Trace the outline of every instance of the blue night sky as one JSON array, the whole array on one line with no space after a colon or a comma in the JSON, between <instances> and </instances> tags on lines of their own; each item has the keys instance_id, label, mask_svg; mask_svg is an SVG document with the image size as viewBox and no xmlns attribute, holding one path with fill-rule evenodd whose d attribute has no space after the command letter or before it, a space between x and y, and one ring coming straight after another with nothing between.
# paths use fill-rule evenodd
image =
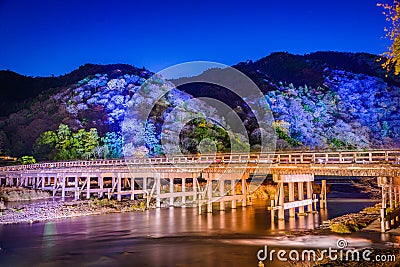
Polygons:
<instances>
[{"instance_id":1,"label":"blue night sky","mask_svg":"<svg viewBox=\"0 0 400 267\"><path fill-rule=\"evenodd\" d=\"M386 24L381 8L376 6L377 0L340 0L330 1L318 0L252 1L220 1L216 4L212 1L122 1L46 0L35 1L21 0L0 0L0 69L9 69L25 75L40 76L58 75L67 73L86 63L126 63L156 71L175 64L195 60L210 60L230 65L249 59L255 60L277 51L287 51L291 53L300 54L323 50L378 53L384 52L389 43L381 37L385 35L383 29Z\"/></svg>"}]
</instances>

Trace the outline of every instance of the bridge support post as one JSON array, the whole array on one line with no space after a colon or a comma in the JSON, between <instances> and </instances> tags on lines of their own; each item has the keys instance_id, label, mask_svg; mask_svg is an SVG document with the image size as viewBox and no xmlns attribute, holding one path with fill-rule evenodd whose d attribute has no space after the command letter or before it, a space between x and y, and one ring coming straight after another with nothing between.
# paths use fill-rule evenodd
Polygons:
<instances>
[{"instance_id":1,"label":"bridge support post","mask_svg":"<svg viewBox=\"0 0 400 267\"><path fill-rule=\"evenodd\" d=\"M38 189L40 184L40 174L36 174L38 175L35 177L35 185L34 189ZM17 186L18 184L18 176L17 178Z\"/></svg>"},{"instance_id":2,"label":"bridge support post","mask_svg":"<svg viewBox=\"0 0 400 267\"><path fill-rule=\"evenodd\" d=\"M242 178L242 196L243 194L242 203L242 207L246 207L247 205L247 189L246 180L248 176L246 175L248 174L244 174Z\"/></svg>"},{"instance_id":3,"label":"bridge support post","mask_svg":"<svg viewBox=\"0 0 400 267\"><path fill-rule=\"evenodd\" d=\"M57 188L58 176L54 176L53 179L53 187L52 189L53 197L55 196Z\"/></svg>"},{"instance_id":4,"label":"bridge support post","mask_svg":"<svg viewBox=\"0 0 400 267\"><path fill-rule=\"evenodd\" d=\"M157 193L156 202L156 208L160 208L161 206L161 200L160 196L161 190L161 176L158 172L156 175L155 181L156 185L156 195ZM134 183L133 179L132 182L131 187L133 187L133 181Z\"/></svg>"},{"instance_id":5,"label":"bridge support post","mask_svg":"<svg viewBox=\"0 0 400 267\"><path fill-rule=\"evenodd\" d=\"M62 185L62 200L65 200L65 193L66 181L65 177L66 179L65 175L62 175L61 179Z\"/></svg>"},{"instance_id":6,"label":"bridge support post","mask_svg":"<svg viewBox=\"0 0 400 267\"><path fill-rule=\"evenodd\" d=\"M45 181L46 177L43 175L41 183L41 188L43 192L45 185Z\"/></svg>"},{"instance_id":7,"label":"bridge support post","mask_svg":"<svg viewBox=\"0 0 400 267\"><path fill-rule=\"evenodd\" d=\"M220 182L219 191L220 197L224 197L225 191L224 189L225 183L223 179L221 179ZM225 203L224 201L220 201L220 209L221 211L225 210Z\"/></svg>"},{"instance_id":8,"label":"bridge support post","mask_svg":"<svg viewBox=\"0 0 400 267\"><path fill-rule=\"evenodd\" d=\"M197 173L192 173L192 179L193 195L193 201L196 201L197 199L197 191L198 179L197 181L199 174Z\"/></svg>"},{"instance_id":9,"label":"bridge support post","mask_svg":"<svg viewBox=\"0 0 400 267\"><path fill-rule=\"evenodd\" d=\"M320 203L320 207L321 209L325 209L327 205L326 198L326 180L322 180L321 182L321 186Z\"/></svg>"},{"instance_id":10,"label":"bridge support post","mask_svg":"<svg viewBox=\"0 0 400 267\"><path fill-rule=\"evenodd\" d=\"M146 193L147 191L147 186L148 188L147 183L147 177L143 177L143 189Z\"/></svg>"},{"instance_id":11,"label":"bridge support post","mask_svg":"<svg viewBox=\"0 0 400 267\"><path fill-rule=\"evenodd\" d=\"M273 198L271 201L271 208L270 206L271 210L271 221L274 222L275 220L275 211L274 209L275 205L275 201Z\"/></svg>"},{"instance_id":12,"label":"bridge support post","mask_svg":"<svg viewBox=\"0 0 400 267\"><path fill-rule=\"evenodd\" d=\"M186 194L185 196L186 188L186 178L182 178L182 202L183 206L187 205L186 204Z\"/></svg>"},{"instance_id":13,"label":"bridge support post","mask_svg":"<svg viewBox=\"0 0 400 267\"><path fill-rule=\"evenodd\" d=\"M278 213L278 219L280 220L284 220L284 201L285 197L284 190L284 184L283 182L279 182L279 191L278 196L279 194L279 201L278 205L280 206Z\"/></svg>"},{"instance_id":14,"label":"bridge support post","mask_svg":"<svg viewBox=\"0 0 400 267\"><path fill-rule=\"evenodd\" d=\"M305 200L304 199L304 183L302 182L298 182L298 197L299 201ZM304 207L305 206L300 205L298 211L299 209L299 215L304 215L305 212Z\"/></svg>"},{"instance_id":15,"label":"bridge support post","mask_svg":"<svg viewBox=\"0 0 400 267\"><path fill-rule=\"evenodd\" d=\"M389 184L389 206L392 211L394 207L393 198L393 179L394 178L390 177Z\"/></svg>"},{"instance_id":16,"label":"bridge support post","mask_svg":"<svg viewBox=\"0 0 400 267\"><path fill-rule=\"evenodd\" d=\"M378 184L380 184L382 189L382 206L380 211L381 219L381 232L385 232L387 229L388 223L386 219L387 196L386 190L387 184L387 178L385 177L378 177Z\"/></svg>"},{"instance_id":17,"label":"bridge support post","mask_svg":"<svg viewBox=\"0 0 400 267\"><path fill-rule=\"evenodd\" d=\"M231 180L231 186L232 196L235 196L236 194L236 182L235 180ZM237 208L236 203L237 205L235 198L233 201L232 199L231 206L232 209L236 209Z\"/></svg>"},{"instance_id":18,"label":"bridge support post","mask_svg":"<svg viewBox=\"0 0 400 267\"><path fill-rule=\"evenodd\" d=\"M135 189L135 178L133 177L131 177L130 187L131 191L131 200L134 200L135 196L135 194L133 193ZM158 193L159 195L159 192Z\"/></svg>"},{"instance_id":19,"label":"bridge support post","mask_svg":"<svg viewBox=\"0 0 400 267\"><path fill-rule=\"evenodd\" d=\"M306 183L307 187L307 199L312 199L313 197L312 183L311 181L307 181ZM308 213L313 211L313 205L311 204L309 204L307 208Z\"/></svg>"},{"instance_id":20,"label":"bridge support post","mask_svg":"<svg viewBox=\"0 0 400 267\"><path fill-rule=\"evenodd\" d=\"M91 178L89 174L87 174L86 181L86 190L87 188L86 193L86 199L90 199L90 182Z\"/></svg>"},{"instance_id":21,"label":"bridge support post","mask_svg":"<svg viewBox=\"0 0 400 267\"><path fill-rule=\"evenodd\" d=\"M288 183L289 197L289 202L293 202L294 200L294 182L290 182ZM295 217L295 208L290 208L289 211L289 217Z\"/></svg>"},{"instance_id":22,"label":"bridge support post","mask_svg":"<svg viewBox=\"0 0 400 267\"><path fill-rule=\"evenodd\" d=\"M208 179L207 182L207 201L208 199L207 206L207 211L208 213L212 213L212 208L213 210L212 205L212 180Z\"/></svg>"},{"instance_id":23,"label":"bridge support post","mask_svg":"<svg viewBox=\"0 0 400 267\"><path fill-rule=\"evenodd\" d=\"M170 191L171 194L174 193L174 177L173 179L170 175L169 179ZM174 206L174 197L171 196L170 198L170 202L169 204L170 206Z\"/></svg>"},{"instance_id":24,"label":"bridge support post","mask_svg":"<svg viewBox=\"0 0 400 267\"><path fill-rule=\"evenodd\" d=\"M74 187L74 199L77 200L79 199L79 177L77 176L73 177L75 178Z\"/></svg>"},{"instance_id":25,"label":"bridge support post","mask_svg":"<svg viewBox=\"0 0 400 267\"><path fill-rule=\"evenodd\" d=\"M121 173L117 173L117 201L121 201L122 199L121 184L122 184Z\"/></svg>"}]
</instances>

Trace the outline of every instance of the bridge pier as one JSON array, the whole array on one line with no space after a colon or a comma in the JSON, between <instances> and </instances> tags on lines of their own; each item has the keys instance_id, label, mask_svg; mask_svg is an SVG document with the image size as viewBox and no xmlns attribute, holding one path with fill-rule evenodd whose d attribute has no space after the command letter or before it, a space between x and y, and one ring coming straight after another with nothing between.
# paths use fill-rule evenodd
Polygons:
<instances>
[{"instance_id":1,"label":"bridge pier","mask_svg":"<svg viewBox=\"0 0 400 267\"><path fill-rule=\"evenodd\" d=\"M62 175L61 179L62 189L62 200L66 199L65 198L65 183L66 183L65 179L65 175Z\"/></svg>"},{"instance_id":2,"label":"bridge pier","mask_svg":"<svg viewBox=\"0 0 400 267\"><path fill-rule=\"evenodd\" d=\"M242 193L243 197L242 202L242 207L246 207L247 205L247 187L246 180L249 178L249 174L247 173L245 173L241 179L242 185Z\"/></svg>"},{"instance_id":3,"label":"bridge pier","mask_svg":"<svg viewBox=\"0 0 400 267\"><path fill-rule=\"evenodd\" d=\"M311 181L307 181L306 183L307 187L306 191L307 193L306 192L307 196L307 199L313 199L313 194L312 183ZM310 213L313 212L313 205L311 202L307 207L307 211Z\"/></svg>"},{"instance_id":4,"label":"bridge pier","mask_svg":"<svg viewBox=\"0 0 400 267\"><path fill-rule=\"evenodd\" d=\"M400 185L399 181L395 181L397 177L378 177L378 184L381 188L382 195L381 198L382 202L382 206L380 212L381 228L381 232L385 232L390 229L398 227L400 224L400 210L398 202L400 191ZM389 209L387 208L389 204Z\"/></svg>"},{"instance_id":5,"label":"bridge pier","mask_svg":"<svg viewBox=\"0 0 400 267\"><path fill-rule=\"evenodd\" d=\"M186 190L186 178L182 178L181 180L182 196L182 200L181 198L182 204L184 207L186 204L186 194L185 196Z\"/></svg>"},{"instance_id":6,"label":"bridge pier","mask_svg":"<svg viewBox=\"0 0 400 267\"><path fill-rule=\"evenodd\" d=\"M89 174L88 174L86 178L86 199L90 199L91 182L91 178Z\"/></svg>"},{"instance_id":7,"label":"bridge pier","mask_svg":"<svg viewBox=\"0 0 400 267\"><path fill-rule=\"evenodd\" d=\"M307 211L312 213L313 209L313 204L315 205L316 200L313 196L312 189L312 182L314 179L314 174L297 174L289 175L273 174L273 179L277 184L277 192L275 196L275 200L271 200L271 208L270 206L272 220L274 220L275 212L278 209L278 220L285 220L285 210L289 208L289 217L295 217L295 208L298 208L298 216L305 215L305 211L304 207L307 206ZM288 202L285 202L285 193L284 186L286 182L288 185ZM304 199L304 182L306 182L307 190L307 199ZM297 182L298 195L297 193L297 202L295 199L295 186Z\"/></svg>"},{"instance_id":8,"label":"bridge pier","mask_svg":"<svg viewBox=\"0 0 400 267\"><path fill-rule=\"evenodd\" d=\"M298 200L300 201L304 200L304 186L303 181L299 181L298 184ZM298 215L302 215L301 216L305 215L305 213L304 206L302 205L298 208L299 210Z\"/></svg>"},{"instance_id":9,"label":"bridge pier","mask_svg":"<svg viewBox=\"0 0 400 267\"><path fill-rule=\"evenodd\" d=\"M132 193L131 194L130 199L133 200L135 199L135 193L134 195L135 185L135 179L136 178L132 177L129 179L131 180L130 183L130 189ZM158 176L157 183L158 181L158 185L157 189L158 189L157 193L158 195L160 188L160 186L159 181L160 183L160 179ZM159 198L157 198L157 201L159 201ZM157 207L159 207L158 205Z\"/></svg>"},{"instance_id":10,"label":"bridge pier","mask_svg":"<svg viewBox=\"0 0 400 267\"><path fill-rule=\"evenodd\" d=\"M194 202L198 200L198 195L197 197L198 191L197 193L198 185L198 177L201 175L198 173L194 173L196 172L192 173L192 184L193 196L193 200Z\"/></svg>"},{"instance_id":11,"label":"bridge pier","mask_svg":"<svg viewBox=\"0 0 400 267\"><path fill-rule=\"evenodd\" d=\"M122 189L121 184L121 173L117 173L117 199L119 201L123 200L122 199L121 190L122 192L121 187Z\"/></svg>"},{"instance_id":12,"label":"bridge pier","mask_svg":"<svg viewBox=\"0 0 400 267\"><path fill-rule=\"evenodd\" d=\"M74 199L77 200L79 199L79 180L78 176L75 176L74 179Z\"/></svg>"},{"instance_id":13,"label":"bridge pier","mask_svg":"<svg viewBox=\"0 0 400 267\"><path fill-rule=\"evenodd\" d=\"M212 208L213 210L212 203L213 205L212 198L212 180L207 180L206 188L207 192L207 200L208 198L207 207L207 211L208 213L212 213Z\"/></svg>"},{"instance_id":14,"label":"bridge pier","mask_svg":"<svg viewBox=\"0 0 400 267\"><path fill-rule=\"evenodd\" d=\"M284 202L285 198L284 189L284 183L282 182L280 182L279 186L278 201L278 205L281 206L281 207L278 212L278 219L280 220L284 220Z\"/></svg>"},{"instance_id":15,"label":"bridge pier","mask_svg":"<svg viewBox=\"0 0 400 267\"><path fill-rule=\"evenodd\" d=\"M237 203L235 199L236 193L236 181L234 180L232 180L230 181L231 185L231 195L233 196L233 200L231 202L231 209L236 209L237 207Z\"/></svg>"},{"instance_id":16,"label":"bridge pier","mask_svg":"<svg viewBox=\"0 0 400 267\"><path fill-rule=\"evenodd\" d=\"M288 183L289 197L289 202L293 202L295 200L294 183L295 182L290 182ZM295 217L295 208L293 207L289 209L289 217Z\"/></svg>"},{"instance_id":17,"label":"bridge pier","mask_svg":"<svg viewBox=\"0 0 400 267\"><path fill-rule=\"evenodd\" d=\"M223 197L225 194L225 187L224 189L225 183L223 179L222 179L218 182L220 182L219 191L220 196ZM223 211L225 210L225 201L221 200L223 201L220 201L220 210Z\"/></svg>"},{"instance_id":18,"label":"bridge pier","mask_svg":"<svg viewBox=\"0 0 400 267\"><path fill-rule=\"evenodd\" d=\"M169 204L170 206L174 206L174 199L173 195L174 191L174 178L170 177L169 180L169 187L170 191L169 191L171 195L169 199Z\"/></svg>"},{"instance_id":19,"label":"bridge pier","mask_svg":"<svg viewBox=\"0 0 400 267\"><path fill-rule=\"evenodd\" d=\"M326 193L327 195L326 188L327 188L326 185L326 180L322 180L321 182L321 186L320 203L320 207L321 209L325 209L327 206Z\"/></svg>"}]
</instances>

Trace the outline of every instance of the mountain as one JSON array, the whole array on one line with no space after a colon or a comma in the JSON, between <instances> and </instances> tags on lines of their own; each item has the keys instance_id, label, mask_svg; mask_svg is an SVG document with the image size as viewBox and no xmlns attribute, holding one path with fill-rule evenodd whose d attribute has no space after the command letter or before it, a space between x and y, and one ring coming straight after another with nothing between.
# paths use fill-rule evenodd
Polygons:
<instances>
[{"instance_id":1,"label":"mountain","mask_svg":"<svg viewBox=\"0 0 400 267\"><path fill-rule=\"evenodd\" d=\"M132 147L142 146L152 155L160 154L160 139L164 136L162 132L164 127L178 136L181 149L184 153L195 153L201 138L206 137L216 142L217 150L224 151L230 147L228 134L214 121L190 120L182 129L174 129L163 126L174 109L181 109L183 104L186 112L195 113L197 106L202 106L201 102L190 102L192 98L204 96L222 101L233 109L245 125L252 149L256 150L260 137L260 130L252 112L242 99L225 88L207 83L196 83L183 85L170 91L157 101L157 90L164 90L162 83L146 86L139 91L144 82L154 74L148 70L123 64L105 65L87 64L72 72L61 77L31 78L8 71L0 71L0 114L4 116L0 120L0 149L2 153L18 156L35 153L33 149L36 139L46 130L56 131L61 123L69 126L73 130L96 128L100 136L119 136L124 127L136 128L130 134L134 139ZM387 73L380 67L379 56L363 53L317 52L304 55L294 55L287 53L275 53L255 61L242 62L232 66L247 75L258 85L270 107L274 118L273 127L278 137L277 149L348 149L385 148L399 147L400 141L400 79L392 73ZM146 104L152 103L149 121L142 125L139 119ZM122 120L128 115L132 117L133 125L123 125ZM218 70L208 70L199 76L215 75ZM246 141L242 136L237 136L238 145ZM133 107L138 111L127 115L127 109ZM42 155L44 160L50 157Z\"/></svg>"},{"instance_id":2,"label":"mountain","mask_svg":"<svg viewBox=\"0 0 400 267\"><path fill-rule=\"evenodd\" d=\"M26 76L7 70L0 70L0 116L5 116L17 111L28 106L29 106L29 101L40 94L48 91L48 93L56 92L61 87L67 87L91 75L95 75L97 73L107 74L111 77L117 76L121 73L133 73L138 71L138 69L130 65L122 64L98 65L96 64L86 64L68 74L63 75L56 77L34 77ZM57 89L52 92L51 89Z\"/></svg>"}]
</instances>

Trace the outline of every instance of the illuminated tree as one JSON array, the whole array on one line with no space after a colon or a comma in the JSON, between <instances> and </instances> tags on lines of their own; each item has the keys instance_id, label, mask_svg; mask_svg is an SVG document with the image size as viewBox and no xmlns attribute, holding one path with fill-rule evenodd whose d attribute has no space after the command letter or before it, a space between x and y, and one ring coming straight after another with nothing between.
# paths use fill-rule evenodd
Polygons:
<instances>
[{"instance_id":1,"label":"illuminated tree","mask_svg":"<svg viewBox=\"0 0 400 267\"><path fill-rule=\"evenodd\" d=\"M122 137L121 133L109 132L107 132L103 138L101 140L105 147L107 147L107 152L106 150L105 156L108 158L120 158L122 155Z\"/></svg>"},{"instance_id":2,"label":"illuminated tree","mask_svg":"<svg viewBox=\"0 0 400 267\"><path fill-rule=\"evenodd\" d=\"M32 156L23 156L18 160L22 163L20 164L35 164L36 162L35 158Z\"/></svg>"},{"instance_id":3,"label":"illuminated tree","mask_svg":"<svg viewBox=\"0 0 400 267\"><path fill-rule=\"evenodd\" d=\"M38 156L42 159L55 159L59 160L78 159L87 159L95 152L95 148L99 146L99 137L96 129L94 127L88 131L81 129L76 132L72 133L67 125L61 124L57 132L51 131L43 132L35 142L34 150L34 154Z\"/></svg>"},{"instance_id":4,"label":"illuminated tree","mask_svg":"<svg viewBox=\"0 0 400 267\"><path fill-rule=\"evenodd\" d=\"M384 8L383 14L386 16L386 21L390 23L390 27L385 27L386 37L390 39L392 44L388 47L389 51L385 52L386 59L382 66L388 70L393 69L397 76L400 72L400 0L394 0L392 5L379 3L378 5Z\"/></svg>"}]
</instances>

